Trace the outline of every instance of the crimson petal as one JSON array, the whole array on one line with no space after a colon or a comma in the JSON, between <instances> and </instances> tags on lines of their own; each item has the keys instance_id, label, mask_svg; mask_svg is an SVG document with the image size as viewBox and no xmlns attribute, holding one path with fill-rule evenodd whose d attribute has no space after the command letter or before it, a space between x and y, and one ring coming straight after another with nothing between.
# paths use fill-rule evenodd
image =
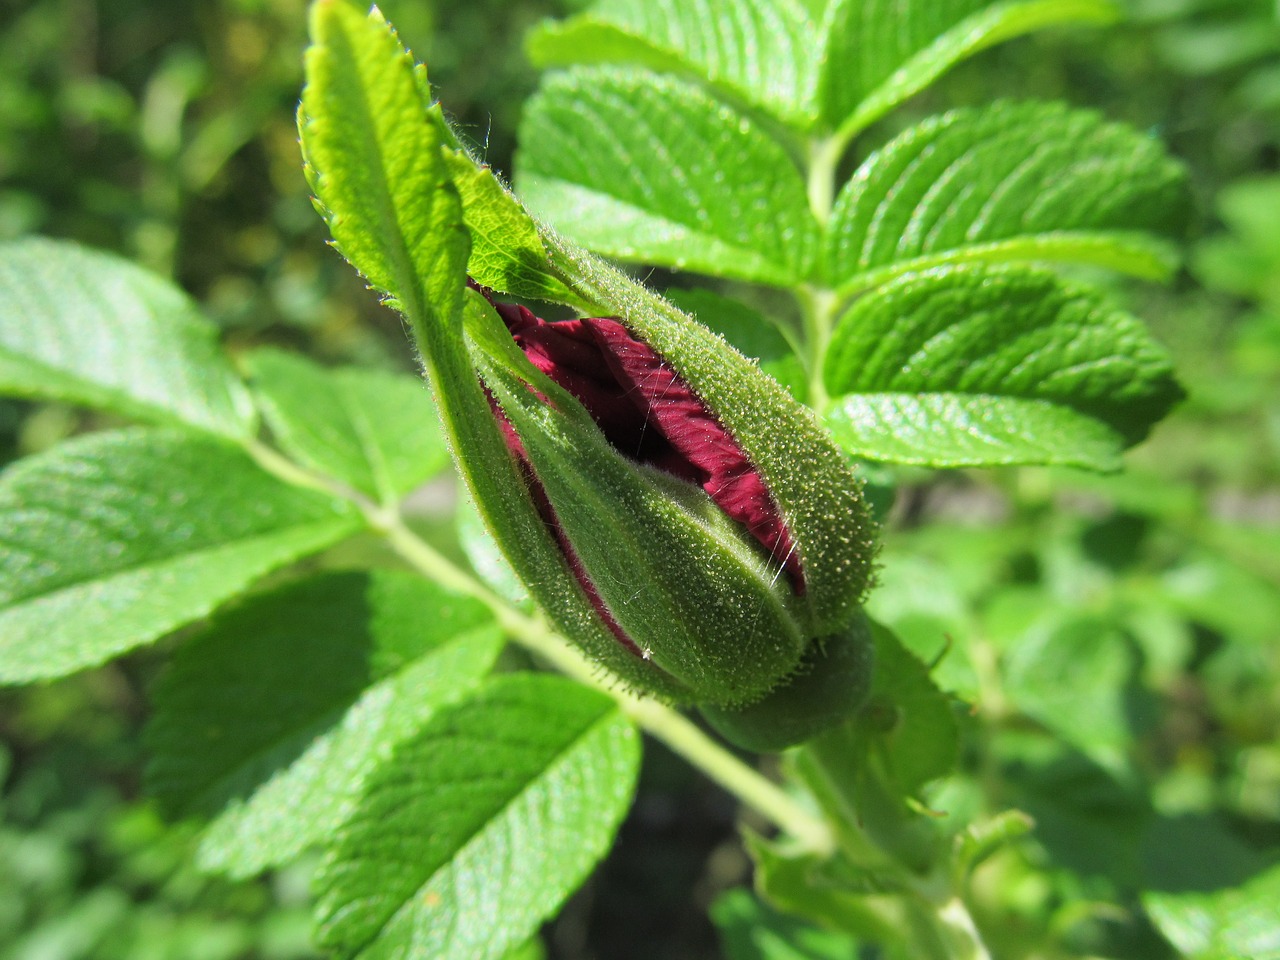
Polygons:
<instances>
[{"instance_id":1,"label":"crimson petal","mask_svg":"<svg viewBox=\"0 0 1280 960\"><path fill-rule=\"evenodd\" d=\"M547 322L518 304L493 304L524 353L537 368L577 398L585 407L612 445L630 459L659 468L701 487L728 516L743 526L787 572L797 594L805 593L801 561L778 508L761 477L735 439L658 353L634 336L615 318L593 318Z\"/></svg>"}]
</instances>

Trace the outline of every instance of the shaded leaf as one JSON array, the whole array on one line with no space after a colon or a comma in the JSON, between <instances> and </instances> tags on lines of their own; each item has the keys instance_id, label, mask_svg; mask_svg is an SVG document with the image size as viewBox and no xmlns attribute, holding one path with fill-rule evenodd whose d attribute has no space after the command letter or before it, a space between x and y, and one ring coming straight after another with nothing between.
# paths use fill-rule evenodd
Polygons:
<instances>
[{"instance_id":1,"label":"shaded leaf","mask_svg":"<svg viewBox=\"0 0 1280 960\"><path fill-rule=\"evenodd\" d=\"M298 461L385 503L392 503L446 467L449 457L426 386L415 377L359 368L327 370L299 355L270 349L253 352L245 361L259 404L278 445Z\"/></svg>"},{"instance_id":2,"label":"shaded leaf","mask_svg":"<svg viewBox=\"0 0 1280 960\"><path fill-rule=\"evenodd\" d=\"M199 852L202 866L244 876L288 861L307 847L328 839L341 824L366 774L399 742L416 733L441 705L463 698L493 664L503 640L485 607L405 572L323 573L254 599L220 617L180 649L155 691L156 710L147 735L154 759L148 770L149 789L172 811L213 813L231 803L207 830Z\"/></svg>"},{"instance_id":3,"label":"shaded leaf","mask_svg":"<svg viewBox=\"0 0 1280 960\"><path fill-rule=\"evenodd\" d=\"M959 757L959 733L949 697L937 688L924 663L902 645L890 630L872 622L876 648L871 704L857 722L861 729L884 745L886 757L895 780L904 795L914 794L924 783L951 772Z\"/></svg>"},{"instance_id":4,"label":"shaded leaf","mask_svg":"<svg viewBox=\"0 0 1280 960\"><path fill-rule=\"evenodd\" d=\"M1059 614L1044 618L1009 647L1004 656L1004 687L1011 702L1025 714L1037 719L1082 752L1104 765L1116 765L1131 737L1126 711L1125 691L1134 668L1133 654L1125 637L1112 625L1099 619Z\"/></svg>"},{"instance_id":5,"label":"shaded leaf","mask_svg":"<svg viewBox=\"0 0 1280 960\"><path fill-rule=\"evenodd\" d=\"M423 87L411 59L375 7L368 15L347 3L331 2L312 6L311 43L306 56L307 83L299 110L299 128L308 178L338 250L379 290L389 295L413 321L426 320L457 333L457 314L464 289L455 280L469 248L460 201L441 152L441 134L423 98Z\"/></svg>"},{"instance_id":6,"label":"shaded leaf","mask_svg":"<svg viewBox=\"0 0 1280 960\"><path fill-rule=\"evenodd\" d=\"M472 698L440 712L419 735L403 744L370 776L356 812L335 838L335 845L318 878L319 941L339 957L418 956L480 960L499 957L528 938L579 884L607 849L631 799L639 758L639 736L611 699L570 681L548 675L518 674L493 679Z\"/></svg>"},{"instance_id":7,"label":"shaded leaf","mask_svg":"<svg viewBox=\"0 0 1280 960\"><path fill-rule=\"evenodd\" d=\"M744 837L747 850L755 866L755 883L757 891L767 903L790 914L808 919L834 931L891 948L902 941L896 918L886 915L867 894L875 891L832 883L827 871L832 862L829 856L790 850L781 845L749 832ZM891 952L889 956L899 960L900 954Z\"/></svg>"},{"instance_id":8,"label":"shaded leaf","mask_svg":"<svg viewBox=\"0 0 1280 960\"><path fill-rule=\"evenodd\" d=\"M827 356L825 371L828 392L836 398L827 422L847 450L869 458L942 466L1020 463L1059 463L1102 469L1116 468L1121 450L1140 439L1182 397L1168 359L1135 318L1106 304L1098 293L1063 283L1048 271L1024 267L985 268L947 267L903 278L857 301L840 321Z\"/></svg>"},{"instance_id":9,"label":"shaded leaf","mask_svg":"<svg viewBox=\"0 0 1280 960\"><path fill-rule=\"evenodd\" d=\"M217 344L217 329L201 316L195 304L173 285L113 255L93 251L68 242L31 238L0 245L0 390L25 396L82 404L149 421L185 425L238 439L252 434L254 425L252 403Z\"/></svg>"},{"instance_id":10,"label":"shaded leaf","mask_svg":"<svg viewBox=\"0 0 1280 960\"><path fill-rule=\"evenodd\" d=\"M1280 920L1276 920L1276 902L1280 900L1280 867L1274 867L1241 886L1208 893L1167 893L1153 890L1143 894L1142 901L1153 924L1182 955L1198 960L1234 960L1238 957L1272 957L1280 955Z\"/></svg>"},{"instance_id":11,"label":"shaded leaf","mask_svg":"<svg viewBox=\"0 0 1280 960\"><path fill-rule=\"evenodd\" d=\"M620 258L775 284L791 284L808 273L816 250L816 223L810 214L804 184L791 158L759 126L688 82L632 69L581 68L548 77L526 108L520 132L517 187L522 198L534 212L572 239L600 253Z\"/></svg>"},{"instance_id":12,"label":"shaded leaf","mask_svg":"<svg viewBox=\"0 0 1280 960\"><path fill-rule=\"evenodd\" d=\"M261 470L243 451L207 436L137 429L86 436L17 463L0 476L0 513L9 518L0 540L0 682L20 682L63 675L99 663L202 617L269 571L335 542L359 528L360 520L341 500L287 485Z\"/></svg>"},{"instance_id":13,"label":"shaded leaf","mask_svg":"<svg viewBox=\"0 0 1280 960\"><path fill-rule=\"evenodd\" d=\"M1122 125L1104 123L1096 113L1071 109L1061 104L1002 102L979 109L958 110L916 125L866 160L841 192L829 223L828 266L833 284L846 289L872 286L904 272L960 261L1040 260L1096 264L1151 277L1167 276L1177 259L1172 248L1141 231L1178 232L1188 208L1183 169L1154 140Z\"/></svg>"}]
</instances>

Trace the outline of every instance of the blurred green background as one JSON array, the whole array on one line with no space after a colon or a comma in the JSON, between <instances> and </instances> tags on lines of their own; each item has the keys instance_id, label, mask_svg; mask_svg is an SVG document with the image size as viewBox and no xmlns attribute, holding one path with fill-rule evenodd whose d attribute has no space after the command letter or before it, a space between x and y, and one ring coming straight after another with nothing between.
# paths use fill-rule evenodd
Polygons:
<instances>
[{"instance_id":1,"label":"blurred green background","mask_svg":"<svg viewBox=\"0 0 1280 960\"><path fill-rule=\"evenodd\" d=\"M980 55L870 134L869 142L929 111L1011 95L1064 99L1151 132L1189 163L1200 206L1185 271L1170 288L1115 288L1173 352L1191 396L1114 478L1040 470L900 474L875 610L922 654L935 655L944 636L956 644L939 668L939 682L984 706L969 725L966 769L931 800L958 817L982 806L1017 805L1037 816L1038 835L979 875L979 913L1000 956L1174 957L1178 931L1158 920L1176 897L1235 886L1275 861L1280 844L1280 133L1280 24L1274 4L1260 0L1132 0L1130 21L1103 32L1060 32L1022 40ZM411 368L401 327L327 246L301 173L294 122L305 37L304 0L0 0L0 239L40 232L118 251L177 281L203 303L233 351L269 342L305 351L321 360ZM189 861L197 824L165 825L139 790L147 690L163 654L151 651L47 687L0 691L0 960L308 958L307 862L249 885L198 876ZM743 946L722 948L707 911L722 891L749 878L729 799L651 744L640 797L612 858L545 935L549 955L569 959L756 957ZM566 0L388 0L380 6L428 68L448 109L496 168L509 172L520 105L538 79L520 52L523 32L540 18L569 12ZM0 462L36 451L101 421L77 409L0 400Z\"/></svg>"}]
</instances>

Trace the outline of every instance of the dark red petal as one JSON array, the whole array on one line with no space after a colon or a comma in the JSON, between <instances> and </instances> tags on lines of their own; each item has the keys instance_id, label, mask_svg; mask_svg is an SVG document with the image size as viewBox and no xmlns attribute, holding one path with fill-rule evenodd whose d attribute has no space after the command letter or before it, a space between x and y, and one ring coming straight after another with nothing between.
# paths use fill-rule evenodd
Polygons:
<instances>
[{"instance_id":1,"label":"dark red petal","mask_svg":"<svg viewBox=\"0 0 1280 960\"><path fill-rule=\"evenodd\" d=\"M641 410L647 426L661 432L673 449L676 456L652 463L697 482L720 508L749 532L789 574L797 593L804 594L804 583L800 559L779 510L757 469L750 463L740 445L656 351L634 337L618 320L606 318L586 321L625 395ZM672 459L682 462L676 470L668 464Z\"/></svg>"},{"instance_id":2,"label":"dark red petal","mask_svg":"<svg viewBox=\"0 0 1280 960\"><path fill-rule=\"evenodd\" d=\"M654 349L634 337L621 322L609 317L547 322L520 305L491 302L532 364L580 400L613 446L637 462L652 465L702 487L723 511L747 530L787 572L797 593L805 593L801 562L779 510L759 474L736 441Z\"/></svg>"}]
</instances>

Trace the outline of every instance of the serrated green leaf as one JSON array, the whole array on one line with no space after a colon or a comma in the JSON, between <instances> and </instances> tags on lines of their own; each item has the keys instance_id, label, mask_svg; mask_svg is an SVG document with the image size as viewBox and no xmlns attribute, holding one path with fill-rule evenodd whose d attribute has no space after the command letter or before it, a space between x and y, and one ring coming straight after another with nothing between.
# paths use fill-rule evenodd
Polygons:
<instances>
[{"instance_id":1,"label":"serrated green leaf","mask_svg":"<svg viewBox=\"0 0 1280 960\"><path fill-rule=\"evenodd\" d=\"M312 491L288 486L263 471L240 449L205 435L135 429L87 436L13 465L0 478L0 514L8 518L0 543L0 683L14 683L59 676L100 663L206 615L268 571L334 543L359 527L361 521L345 503Z\"/></svg>"},{"instance_id":2,"label":"serrated green leaf","mask_svg":"<svg viewBox=\"0 0 1280 960\"><path fill-rule=\"evenodd\" d=\"M1051 272L1031 267L947 267L900 279L857 301L840 321L827 356L825 375L828 391L835 399L827 422L845 449L868 458L939 466L1054 463L1113 470L1124 447L1137 442L1182 397L1168 359L1135 318L1108 305L1097 292L1063 283Z\"/></svg>"},{"instance_id":3,"label":"serrated green leaf","mask_svg":"<svg viewBox=\"0 0 1280 960\"><path fill-rule=\"evenodd\" d=\"M82 404L149 421L190 426L238 439L252 434L254 427L252 402L218 346L216 328L200 315L195 304L173 285L117 257L61 241L33 238L0 245L0 390L24 396Z\"/></svg>"},{"instance_id":4,"label":"serrated green leaf","mask_svg":"<svg viewBox=\"0 0 1280 960\"><path fill-rule=\"evenodd\" d=\"M741 887L720 896L711 906L710 915L718 930L726 960L844 960L857 954L858 944L844 935L812 925L773 910Z\"/></svg>"},{"instance_id":5,"label":"serrated green leaf","mask_svg":"<svg viewBox=\"0 0 1280 960\"><path fill-rule=\"evenodd\" d=\"M967 639L975 635L976 630L970 604L957 581L956 572L960 567L970 572L982 562L961 548L956 550L956 557L935 562L910 544L904 544L890 556L884 557L875 590L868 596L867 611L870 616L889 627L908 649L925 663L936 664L931 675L942 688L974 703L980 696L979 681L968 651ZM1008 559L1001 553L1002 570Z\"/></svg>"},{"instance_id":6,"label":"serrated green leaf","mask_svg":"<svg viewBox=\"0 0 1280 960\"><path fill-rule=\"evenodd\" d=\"M611 699L584 687L550 675L519 674L495 678L469 700L441 711L418 736L403 744L370 776L357 810L339 833L318 878L319 942L339 957L407 956L488 960L525 941L579 884L607 849L631 798L639 761L639 736Z\"/></svg>"},{"instance_id":7,"label":"serrated green leaf","mask_svg":"<svg viewBox=\"0 0 1280 960\"><path fill-rule=\"evenodd\" d=\"M915 393L862 393L846 396L834 404L825 421L838 442L849 452L873 460L938 467L987 466L1014 464L1064 464L1102 470L1120 469L1122 444L1113 430L1050 402L979 394L969 397L950 395L942 391Z\"/></svg>"},{"instance_id":8,"label":"serrated green leaf","mask_svg":"<svg viewBox=\"0 0 1280 960\"><path fill-rule=\"evenodd\" d=\"M928 86L957 63L990 46L1048 26L1077 22L1105 23L1114 19L1119 11L1111 0L964 0L836 0L828 10L819 91L823 117L846 138L867 127L899 103Z\"/></svg>"},{"instance_id":9,"label":"serrated green leaf","mask_svg":"<svg viewBox=\"0 0 1280 960\"><path fill-rule=\"evenodd\" d=\"M870 288L899 274L953 262L1029 260L1087 263L1156 278L1167 276L1177 259L1169 244L1145 235L1144 231L1175 233L1181 228L1188 208L1183 170L1153 140L1121 125L1104 123L1097 114L1048 103L1000 102L981 109L957 110L912 127L865 161L840 194L829 223L827 254L831 283L844 290Z\"/></svg>"},{"instance_id":10,"label":"serrated green leaf","mask_svg":"<svg viewBox=\"0 0 1280 960\"><path fill-rule=\"evenodd\" d=\"M528 36L527 51L535 64L542 67L590 63L630 63L661 71L684 72L730 96L738 98L804 130L818 119L814 96L820 59L813 55L818 45L818 26L800 0L656 0L600 0L585 13L561 22L547 22Z\"/></svg>"},{"instance_id":11,"label":"serrated green leaf","mask_svg":"<svg viewBox=\"0 0 1280 960\"><path fill-rule=\"evenodd\" d=\"M231 803L206 831L199 854L202 866L244 877L290 860L309 846L326 840L340 825L365 775L398 743L415 734L440 707L460 699L488 672L502 645L501 634L483 605L404 572L324 573L254 599L221 617L180 649L154 692L155 712L147 733L153 760L148 770L148 787L170 811L212 813Z\"/></svg>"},{"instance_id":12,"label":"serrated green leaf","mask_svg":"<svg viewBox=\"0 0 1280 960\"><path fill-rule=\"evenodd\" d=\"M244 362L260 407L277 443L297 461L385 503L392 503L446 467L450 459L426 386L415 377L359 368L327 370L299 355L268 349L252 353Z\"/></svg>"},{"instance_id":13,"label":"serrated green leaf","mask_svg":"<svg viewBox=\"0 0 1280 960\"><path fill-rule=\"evenodd\" d=\"M1205 893L1168 893L1152 890L1143 894L1143 904L1154 925L1182 955L1195 960L1235 960L1239 958L1266 958L1280 956L1280 925L1276 913L1276 903L1280 901L1280 867L1275 867L1239 887Z\"/></svg>"},{"instance_id":14,"label":"serrated green leaf","mask_svg":"<svg viewBox=\"0 0 1280 960\"><path fill-rule=\"evenodd\" d=\"M1057 738L1007 724L991 741L992 754L1009 785L1004 797L1032 817L1036 825L1033 838L1056 868L1092 878L1107 878L1121 887L1141 888L1140 848L1151 818L1150 799L1140 787L1138 775L1128 770L1120 778Z\"/></svg>"},{"instance_id":15,"label":"serrated green leaf","mask_svg":"<svg viewBox=\"0 0 1280 960\"><path fill-rule=\"evenodd\" d=\"M472 243L467 269L470 276L479 284L516 297L573 303L574 295L560 280L548 271L547 256L536 224L489 168L479 165L462 151L447 150L445 156L454 183L462 199L464 220L470 232Z\"/></svg>"},{"instance_id":16,"label":"serrated green leaf","mask_svg":"<svg viewBox=\"0 0 1280 960\"><path fill-rule=\"evenodd\" d=\"M580 68L548 77L527 105L520 131L521 150L517 158L519 195L535 213L573 240L608 256L772 284L790 285L809 274L816 253L817 229L799 172L782 147L753 122L686 81L633 69Z\"/></svg>"}]
</instances>

